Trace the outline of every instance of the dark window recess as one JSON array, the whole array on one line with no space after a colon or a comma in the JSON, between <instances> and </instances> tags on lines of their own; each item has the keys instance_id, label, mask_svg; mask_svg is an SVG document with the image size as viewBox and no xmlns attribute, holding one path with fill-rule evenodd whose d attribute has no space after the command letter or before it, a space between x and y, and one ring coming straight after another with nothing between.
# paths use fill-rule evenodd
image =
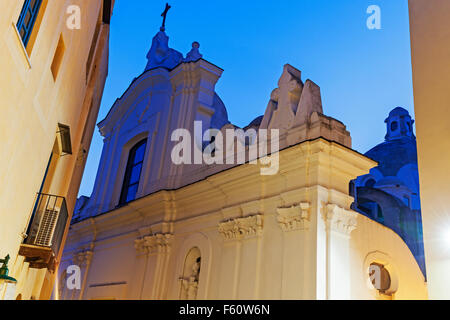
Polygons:
<instances>
[{"instance_id":1,"label":"dark window recess","mask_svg":"<svg viewBox=\"0 0 450 320\"><path fill-rule=\"evenodd\" d=\"M371 267L373 273L371 274L370 275L372 279L372 283L374 286L380 293L385 294L387 290L389 290L391 286L391 278L389 272L384 266L384 265L377 263L373 263L372 262Z\"/></svg>"},{"instance_id":2,"label":"dark window recess","mask_svg":"<svg viewBox=\"0 0 450 320\"><path fill-rule=\"evenodd\" d=\"M111 15L112 7L112 0L104 0L103 3L103 12L102 19L103 23L108 24L110 24Z\"/></svg>"},{"instance_id":3,"label":"dark window recess","mask_svg":"<svg viewBox=\"0 0 450 320\"><path fill-rule=\"evenodd\" d=\"M52 75L54 80L56 81L60 68L61 67L65 51L65 46L64 41L61 34L59 39L52 63L51 68Z\"/></svg>"},{"instance_id":4,"label":"dark window recess","mask_svg":"<svg viewBox=\"0 0 450 320\"><path fill-rule=\"evenodd\" d=\"M23 7L16 26L22 39L24 46L27 47L33 28L41 6L42 0L25 0Z\"/></svg>"},{"instance_id":5,"label":"dark window recess","mask_svg":"<svg viewBox=\"0 0 450 320\"><path fill-rule=\"evenodd\" d=\"M365 187L373 188L375 186L376 182L374 179L369 179L367 182L366 180Z\"/></svg>"},{"instance_id":6,"label":"dark window recess","mask_svg":"<svg viewBox=\"0 0 450 320\"><path fill-rule=\"evenodd\" d=\"M100 21L99 23L97 23L96 27L92 40L88 57L86 64L86 83L87 83L89 79L90 69L91 71L92 62L94 58L95 49L98 41L101 25Z\"/></svg>"},{"instance_id":7,"label":"dark window recess","mask_svg":"<svg viewBox=\"0 0 450 320\"><path fill-rule=\"evenodd\" d=\"M70 127L66 125L60 124L58 124L59 129L58 132L60 138L61 144L61 151L62 155L70 155L72 154L72 150L70 134Z\"/></svg>"},{"instance_id":8,"label":"dark window recess","mask_svg":"<svg viewBox=\"0 0 450 320\"><path fill-rule=\"evenodd\" d=\"M147 142L146 138L135 145L130 151L126 170L119 203L119 206L123 205L135 199L139 184L140 177L143 165Z\"/></svg>"},{"instance_id":9,"label":"dark window recess","mask_svg":"<svg viewBox=\"0 0 450 320\"><path fill-rule=\"evenodd\" d=\"M398 122L395 121L391 123L391 131L396 131L398 128Z\"/></svg>"},{"instance_id":10,"label":"dark window recess","mask_svg":"<svg viewBox=\"0 0 450 320\"><path fill-rule=\"evenodd\" d=\"M351 182L350 180L349 187L349 195L353 197L355 197L355 183L353 179Z\"/></svg>"}]
</instances>

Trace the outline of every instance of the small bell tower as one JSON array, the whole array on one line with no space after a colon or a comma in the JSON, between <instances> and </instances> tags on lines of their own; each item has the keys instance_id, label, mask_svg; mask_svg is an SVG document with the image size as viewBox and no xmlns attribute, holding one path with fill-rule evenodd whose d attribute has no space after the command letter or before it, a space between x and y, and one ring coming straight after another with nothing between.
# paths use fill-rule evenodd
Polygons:
<instances>
[{"instance_id":1,"label":"small bell tower","mask_svg":"<svg viewBox=\"0 0 450 320\"><path fill-rule=\"evenodd\" d=\"M407 138L415 138L413 131L413 127L414 121L411 117L408 111L400 107L398 107L391 111L388 117L385 121L387 125L387 133L385 137L386 141L390 141L398 139Z\"/></svg>"}]
</instances>

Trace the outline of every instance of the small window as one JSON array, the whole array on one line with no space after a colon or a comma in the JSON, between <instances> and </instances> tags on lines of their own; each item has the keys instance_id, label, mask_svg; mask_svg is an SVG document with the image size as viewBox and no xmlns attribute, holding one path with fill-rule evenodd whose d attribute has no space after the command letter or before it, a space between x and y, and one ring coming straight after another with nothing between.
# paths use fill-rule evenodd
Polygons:
<instances>
[{"instance_id":1,"label":"small window","mask_svg":"<svg viewBox=\"0 0 450 320\"><path fill-rule=\"evenodd\" d=\"M59 123L58 126L58 140L60 144L61 153L62 157L64 155L71 155L72 153L71 137L70 132L70 127Z\"/></svg>"},{"instance_id":2,"label":"small window","mask_svg":"<svg viewBox=\"0 0 450 320\"><path fill-rule=\"evenodd\" d=\"M54 79L55 81L57 77L61 66L64 55L65 49L64 40L63 42L62 34L59 39L58 44L56 49L51 67L51 71Z\"/></svg>"},{"instance_id":3,"label":"small window","mask_svg":"<svg viewBox=\"0 0 450 320\"><path fill-rule=\"evenodd\" d=\"M25 0L23 7L16 26L22 39L23 43L26 48L30 39L31 34L34 26L41 6L42 0Z\"/></svg>"},{"instance_id":4,"label":"small window","mask_svg":"<svg viewBox=\"0 0 450 320\"><path fill-rule=\"evenodd\" d=\"M391 131L396 131L398 128L398 123L399 122L395 121L391 123Z\"/></svg>"},{"instance_id":5,"label":"small window","mask_svg":"<svg viewBox=\"0 0 450 320\"><path fill-rule=\"evenodd\" d=\"M349 184L349 195L353 197L355 196L355 181L353 180L351 180Z\"/></svg>"},{"instance_id":6,"label":"small window","mask_svg":"<svg viewBox=\"0 0 450 320\"><path fill-rule=\"evenodd\" d=\"M121 194L120 198L119 205L123 205L131 201L135 200L136 194L138 189L140 177L144 160L145 152L147 143L147 139L145 139L136 144L130 151Z\"/></svg>"},{"instance_id":7,"label":"small window","mask_svg":"<svg viewBox=\"0 0 450 320\"><path fill-rule=\"evenodd\" d=\"M376 289L382 294L386 294L386 293L391 287L391 277L389 272L385 267L384 265L377 263L373 263L371 264L370 265L369 272L369 276L373 286Z\"/></svg>"}]
</instances>

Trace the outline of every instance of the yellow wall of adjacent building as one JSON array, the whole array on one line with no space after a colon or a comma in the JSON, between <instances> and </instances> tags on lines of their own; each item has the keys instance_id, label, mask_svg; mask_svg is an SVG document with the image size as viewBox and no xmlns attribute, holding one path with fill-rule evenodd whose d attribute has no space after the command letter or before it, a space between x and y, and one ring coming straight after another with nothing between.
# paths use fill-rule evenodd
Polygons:
<instances>
[{"instance_id":1,"label":"yellow wall of adjacent building","mask_svg":"<svg viewBox=\"0 0 450 320\"><path fill-rule=\"evenodd\" d=\"M21 294L22 299L38 298L49 298L52 288L52 274L45 269L30 269L18 252L30 218L36 195L41 186L49 159L57 138L58 123L70 126L73 155L58 157L55 167L50 169L52 180L47 179L45 188L48 193L66 197L69 215L73 210L100 103L107 72L109 25L101 22L104 0L43 0L29 43L25 48L17 30L16 25L25 0L4 0L0 6L0 69L2 75L0 79L0 182L0 259L9 254L11 258L9 265L10 275L18 279L16 294ZM66 12L69 5L77 5L81 10L81 28L72 30L67 27L66 21L71 15ZM91 46L95 49L88 78L86 74L87 62ZM98 37L93 37L96 29L99 33ZM4 289L0 293L0 300L4 295Z\"/></svg>"},{"instance_id":2,"label":"yellow wall of adjacent building","mask_svg":"<svg viewBox=\"0 0 450 320\"><path fill-rule=\"evenodd\" d=\"M448 202L450 191L450 119L449 115L450 97L450 1L446 0L409 0L414 93L418 148L418 159L420 180L425 250L429 292L430 299L450 299L450 277L448 273L450 269L450 208Z\"/></svg>"}]
</instances>

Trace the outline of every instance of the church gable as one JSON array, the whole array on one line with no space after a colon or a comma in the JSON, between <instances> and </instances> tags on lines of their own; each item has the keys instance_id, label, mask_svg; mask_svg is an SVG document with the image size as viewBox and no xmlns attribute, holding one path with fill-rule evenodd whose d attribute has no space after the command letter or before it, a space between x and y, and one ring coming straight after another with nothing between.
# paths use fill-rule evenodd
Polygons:
<instances>
[{"instance_id":1,"label":"church gable","mask_svg":"<svg viewBox=\"0 0 450 320\"><path fill-rule=\"evenodd\" d=\"M98 124L99 129L102 135L105 136L116 128L125 126L130 127L141 124L149 117L165 108L169 108L170 104L171 91L172 89L167 71L160 69L146 72L134 80L130 86L121 97L116 100L106 118Z\"/></svg>"}]
</instances>

